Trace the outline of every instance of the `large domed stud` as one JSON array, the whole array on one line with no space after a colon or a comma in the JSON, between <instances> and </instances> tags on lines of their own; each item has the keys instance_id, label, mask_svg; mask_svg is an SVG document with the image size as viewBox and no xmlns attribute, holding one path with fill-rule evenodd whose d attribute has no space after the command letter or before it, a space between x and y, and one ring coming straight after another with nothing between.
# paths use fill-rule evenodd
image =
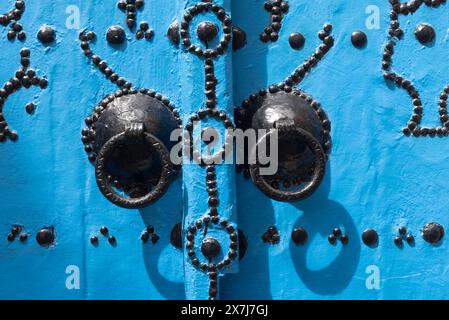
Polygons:
<instances>
[{"instance_id":1,"label":"large domed stud","mask_svg":"<svg viewBox=\"0 0 449 320\"><path fill-rule=\"evenodd\" d=\"M212 238L207 238L202 241L201 250L204 256L209 259L212 259L218 256L221 251L221 247L219 242L216 239Z\"/></svg>"},{"instance_id":2,"label":"large domed stud","mask_svg":"<svg viewBox=\"0 0 449 320\"><path fill-rule=\"evenodd\" d=\"M204 21L199 24L197 28L197 34L200 40L206 44L210 42L216 38L218 34L219 30L217 25L213 23L208 21Z\"/></svg>"}]
</instances>

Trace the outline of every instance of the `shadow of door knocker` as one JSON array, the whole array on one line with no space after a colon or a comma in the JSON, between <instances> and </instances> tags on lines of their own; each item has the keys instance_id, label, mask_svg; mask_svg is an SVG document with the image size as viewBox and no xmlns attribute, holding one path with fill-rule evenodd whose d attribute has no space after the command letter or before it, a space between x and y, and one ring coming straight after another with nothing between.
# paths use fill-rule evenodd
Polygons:
<instances>
[{"instance_id":1,"label":"shadow of door knocker","mask_svg":"<svg viewBox=\"0 0 449 320\"><path fill-rule=\"evenodd\" d=\"M327 23L319 33L319 38L323 42L316 50L313 55L292 73L288 78L278 85L273 85L254 94L244 101L241 108L236 108L235 115L237 127L243 130L253 129L258 130L263 129L269 132L261 137L255 146L246 148L246 163L237 167L238 172L243 172L246 178L251 178L256 186L269 197L278 201L291 202L301 200L309 196L317 190L323 180L327 160L331 151L331 123L321 105L309 95L294 87L302 81L305 75L311 71L326 54L334 44L334 39L330 34L333 27ZM279 162L277 173L270 176L265 176L260 173L262 165L257 157L259 148L268 144L274 129L277 129ZM255 163L250 163L248 159L255 159Z\"/></svg>"}]
</instances>

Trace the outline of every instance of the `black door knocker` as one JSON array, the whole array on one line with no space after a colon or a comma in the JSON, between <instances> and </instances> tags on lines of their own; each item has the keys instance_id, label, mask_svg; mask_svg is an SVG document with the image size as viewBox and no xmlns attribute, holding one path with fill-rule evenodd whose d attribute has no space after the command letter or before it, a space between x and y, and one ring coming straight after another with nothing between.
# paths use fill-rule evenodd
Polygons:
<instances>
[{"instance_id":1,"label":"black door knocker","mask_svg":"<svg viewBox=\"0 0 449 320\"><path fill-rule=\"evenodd\" d=\"M273 129L277 129L278 139L278 171L273 175L262 175L260 170L262 166L258 159L253 163L247 163L243 166L246 177L251 177L256 186L269 197L278 201L291 202L303 199L311 195L320 185L324 177L326 164L331 148L331 139L330 135L331 125L326 114L318 102L300 90L293 87L301 82L303 78L324 56L333 45L334 41L331 35L332 26L327 23L318 35L323 42L309 59L292 73L285 81L278 85L270 86L268 90L263 90L244 101L243 108L236 109L236 118L237 126L243 130L253 129L254 130L265 129L268 133L259 138L255 147L247 146L247 152L254 154L260 146L269 144L268 137L273 134ZM250 159L246 155L246 160Z\"/></svg>"},{"instance_id":2,"label":"black door knocker","mask_svg":"<svg viewBox=\"0 0 449 320\"><path fill-rule=\"evenodd\" d=\"M88 127L82 131L82 139L90 160L95 166L96 179L99 189L106 198L118 206L131 209L142 208L160 199L165 193L179 167L172 164L169 151L178 141L170 141L170 136L173 131L181 128L181 119L168 99L152 90L146 89L133 89L131 83L118 76L100 57L94 54L90 48L89 44L96 36L91 32L84 32L80 34L81 46L85 54L111 82L116 84L120 89L116 92L104 98L96 107L92 115L85 119Z\"/></svg>"}]
</instances>

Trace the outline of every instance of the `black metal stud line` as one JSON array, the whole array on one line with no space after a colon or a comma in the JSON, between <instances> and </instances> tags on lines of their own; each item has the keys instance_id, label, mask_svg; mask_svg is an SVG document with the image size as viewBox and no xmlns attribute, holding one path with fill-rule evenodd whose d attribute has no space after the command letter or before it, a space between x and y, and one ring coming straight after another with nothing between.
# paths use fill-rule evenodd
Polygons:
<instances>
[{"instance_id":1,"label":"black metal stud line","mask_svg":"<svg viewBox=\"0 0 449 320\"><path fill-rule=\"evenodd\" d=\"M15 8L11 10L7 13L0 15L0 25L7 26L10 24L10 29L7 34L7 37L10 41L16 38L23 42L26 38L26 34L23 30L23 26L18 22L21 18L25 10L25 2L22 0L16 0L15 4Z\"/></svg>"},{"instance_id":2,"label":"black metal stud line","mask_svg":"<svg viewBox=\"0 0 449 320\"><path fill-rule=\"evenodd\" d=\"M412 100L413 106L413 112L410 120L407 125L403 130L404 135L417 137L421 137L449 136L449 118L447 110L447 100L449 92L449 85L446 86L440 95L439 110L441 126L437 127L427 128L421 127L421 123L423 112L423 105L418 91L410 81L392 71L392 58L394 54L395 44L403 38L403 31L400 26L399 19L399 15L405 15L412 14L418 10L422 4L435 8L446 3L446 0L413 0L402 4L399 0L388 0L392 6L390 17L389 39L385 47L383 56L382 67L385 79L391 81L406 91ZM418 29L416 35L420 42L424 43L433 39L427 37L429 31L421 34Z\"/></svg>"},{"instance_id":3,"label":"black metal stud line","mask_svg":"<svg viewBox=\"0 0 449 320\"><path fill-rule=\"evenodd\" d=\"M144 0L120 0L117 5L119 9L125 12L126 14L126 23L130 31L134 31L134 29L136 26L136 11L143 8L144 4Z\"/></svg>"},{"instance_id":4,"label":"black metal stud line","mask_svg":"<svg viewBox=\"0 0 449 320\"><path fill-rule=\"evenodd\" d=\"M81 42L81 48L84 53L105 76L109 81L115 84L120 88L128 88L128 89L132 87L132 83L128 81L121 77L116 73L108 66L107 62L97 55L95 55L90 47L90 42L96 38L96 33L84 31L80 33L79 39Z\"/></svg>"},{"instance_id":5,"label":"black metal stud line","mask_svg":"<svg viewBox=\"0 0 449 320\"><path fill-rule=\"evenodd\" d=\"M271 1L266 1L264 6L266 11L270 12L270 23L264 30L261 34L260 38L262 42L276 42L279 37L279 33L282 26L282 21L285 13L287 13L289 9L289 5L287 1L279 0L269 0Z\"/></svg>"},{"instance_id":6,"label":"black metal stud line","mask_svg":"<svg viewBox=\"0 0 449 320\"><path fill-rule=\"evenodd\" d=\"M301 83L305 76L318 64L334 45L334 39L331 35L332 29L332 24L325 24L323 28L317 35L323 43L317 48L310 58L309 58L281 83L272 85L268 89L262 89L257 93L252 95L242 103L242 108L236 108L236 118L237 126L240 127L245 120L251 104L259 98L257 97L264 97L269 93L273 94L283 90L288 93L292 93L299 96L308 102L316 112L321 122L324 129L323 134L324 139L323 148L327 158L330 154L332 145L330 133L331 129L331 123L326 114L322 108L320 103L304 92L294 87ZM300 177L292 177L291 181L285 180L281 182L287 188L292 185L297 186L308 177ZM242 172L246 179L250 179L249 169L247 165L238 165L236 168L238 173ZM271 183L273 188L279 189L281 181L274 179Z\"/></svg>"},{"instance_id":7,"label":"black metal stud line","mask_svg":"<svg viewBox=\"0 0 449 320\"><path fill-rule=\"evenodd\" d=\"M2 89L0 89L0 143L5 142L8 137L12 141L16 141L18 138L18 134L10 128L4 116L3 109L5 103L9 96L10 96L22 88L28 89L32 86L38 86L42 89L45 89L48 85L48 80L45 78L39 78L34 69L29 69L30 61L30 50L25 48L20 51L21 59L21 63L22 67L15 73L15 76L5 83ZM30 109L30 104L28 104L26 109Z\"/></svg>"},{"instance_id":8,"label":"black metal stud line","mask_svg":"<svg viewBox=\"0 0 449 320\"><path fill-rule=\"evenodd\" d=\"M211 2L213 0L203 0L185 11L180 27L180 33L183 44L188 51L204 61L205 67L205 84L206 108L199 110L196 114L192 115L186 127L188 134L186 147L190 149L195 161L202 166L206 166L206 182L209 210L207 215L189 227L186 236L187 240L186 247L188 255L194 267L203 272L207 272L209 276L209 300L216 300L218 292L218 273L228 266L236 259L238 250L238 234L234 227L227 220L220 218L218 210L219 202L217 183L216 168L214 164L205 165L207 161L201 158L201 152L194 148L193 136L194 122L210 118L223 122L226 129L234 128L232 121L227 113L218 109L216 90L218 82L215 76L214 59L224 54L228 48L232 38L232 23L224 8ZM200 262L195 250L195 235L202 229L205 237L211 224L222 228L229 234L230 244L227 254L219 263L213 263L212 259L216 258L221 249L219 242L211 238L204 239L201 248L202 253L208 260L208 264ZM198 38L203 42L204 46L197 45L192 42L189 30L194 17L204 13L213 13L222 24L223 37L215 48L209 48L208 43L218 36L218 26L208 21L200 23L197 28ZM230 143L227 138L222 150L211 158L217 160L225 156L226 144Z\"/></svg>"}]
</instances>

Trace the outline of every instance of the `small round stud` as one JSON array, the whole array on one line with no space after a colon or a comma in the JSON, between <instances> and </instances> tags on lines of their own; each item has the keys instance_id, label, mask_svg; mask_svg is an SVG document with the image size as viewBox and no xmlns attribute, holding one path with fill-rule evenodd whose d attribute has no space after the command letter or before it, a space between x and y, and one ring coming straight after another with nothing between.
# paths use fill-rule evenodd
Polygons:
<instances>
[{"instance_id":1,"label":"small round stud","mask_svg":"<svg viewBox=\"0 0 449 320\"><path fill-rule=\"evenodd\" d=\"M115 45L121 44L125 41L126 37L126 34L123 28L119 26L111 26L107 31L107 37L106 35L107 41L111 44L117 44Z\"/></svg>"},{"instance_id":2,"label":"small round stud","mask_svg":"<svg viewBox=\"0 0 449 320\"><path fill-rule=\"evenodd\" d=\"M116 243L116 238L114 236L110 236L108 237L108 241L111 245L115 245Z\"/></svg>"},{"instance_id":3,"label":"small round stud","mask_svg":"<svg viewBox=\"0 0 449 320\"><path fill-rule=\"evenodd\" d=\"M105 236L108 235L109 231L107 227L104 226L100 228L100 233Z\"/></svg>"}]
</instances>

